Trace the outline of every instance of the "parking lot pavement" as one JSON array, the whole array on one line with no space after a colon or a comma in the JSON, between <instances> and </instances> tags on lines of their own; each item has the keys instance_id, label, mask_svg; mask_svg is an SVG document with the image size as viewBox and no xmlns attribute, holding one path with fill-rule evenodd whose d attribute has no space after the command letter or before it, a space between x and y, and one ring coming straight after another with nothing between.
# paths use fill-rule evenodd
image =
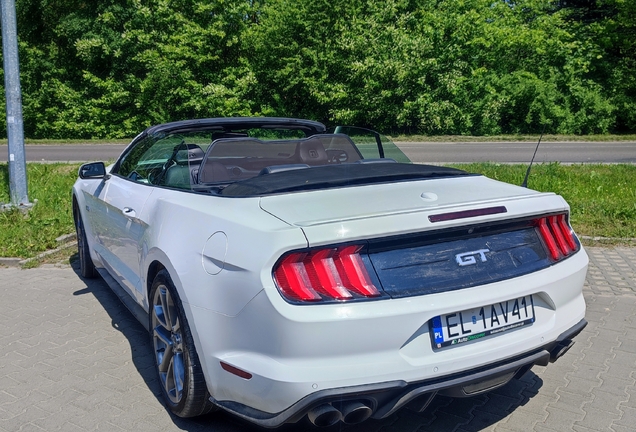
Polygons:
<instances>
[{"instance_id":1,"label":"parking lot pavement","mask_svg":"<svg viewBox=\"0 0 636 432\"><path fill-rule=\"evenodd\" d=\"M160 402L158 385L154 374L149 336L101 280L84 281L78 276L75 269L45 266L29 270L0 268L0 431L87 431L91 430L180 431L235 431L258 430L226 414L216 413L193 420L178 419L168 414ZM325 430L370 431L610 431L636 431L636 248L588 248L590 268L585 288L589 324L576 340L574 347L557 362L546 367L536 366L520 379L490 393L467 399L437 398L425 413L415 413L404 410L383 421L370 420L357 426L337 426ZM285 431L307 430L307 424L284 426Z\"/></svg>"}]
</instances>

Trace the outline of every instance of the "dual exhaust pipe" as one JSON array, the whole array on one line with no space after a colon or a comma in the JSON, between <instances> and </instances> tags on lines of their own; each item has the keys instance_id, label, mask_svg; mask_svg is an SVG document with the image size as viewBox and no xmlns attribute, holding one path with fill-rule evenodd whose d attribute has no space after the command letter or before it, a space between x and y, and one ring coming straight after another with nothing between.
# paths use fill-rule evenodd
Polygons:
<instances>
[{"instance_id":1,"label":"dual exhaust pipe","mask_svg":"<svg viewBox=\"0 0 636 432\"><path fill-rule=\"evenodd\" d=\"M554 362L562 356L574 345L574 340L567 339L558 343L557 346L552 349L550 353L550 362Z\"/></svg>"},{"instance_id":2,"label":"dual exhaust pipe","mask_svg":"<svg viewBox=\"0 0 636 432\"><path fill-rule=\"evenodd\" d=\"M312 409L308 413L308 417L312 424L319 427L329 427L341 421L346 424L356 424L366 420L372 415L373 411L367 404L359 401L343 402L338 409L331 404L326 404L320 405Z\"/></svg>"}]
</instances>

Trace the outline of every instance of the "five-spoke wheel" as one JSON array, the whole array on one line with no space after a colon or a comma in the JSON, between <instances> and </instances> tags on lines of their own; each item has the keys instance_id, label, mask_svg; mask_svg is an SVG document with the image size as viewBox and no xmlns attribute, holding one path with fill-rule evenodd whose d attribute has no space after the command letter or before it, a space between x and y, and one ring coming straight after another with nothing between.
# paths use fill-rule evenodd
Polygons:
<instances>
[{"instance_id":1,"label":"five-spoke wheel","mask_svg":"<svg viewBox=\"0 0 636 432\"><path fill-rule=\"evenodd\" d=\"M190 417L204 414L212 410L214 406L209 400L209 396L203 374L180 300L172 281L167 271L163 270L156 275L151 290L150 329L160 386L166 402L171 411L181 417Z\"/></svg>"},{"instance_id":2,"label":"five-spoke wheel","mask_svg":"<svg viewBox=\"0 0 636 432\"><path fill-rule=\"evenodd\" d=\"M170 292L165 285L159 285L155 291L153 302L153 336L154 348L159 376L162 387L172 404L177 404L182 400L185 369L183 347L183 338L177 312Z\"/></svg>"}]
</instances>

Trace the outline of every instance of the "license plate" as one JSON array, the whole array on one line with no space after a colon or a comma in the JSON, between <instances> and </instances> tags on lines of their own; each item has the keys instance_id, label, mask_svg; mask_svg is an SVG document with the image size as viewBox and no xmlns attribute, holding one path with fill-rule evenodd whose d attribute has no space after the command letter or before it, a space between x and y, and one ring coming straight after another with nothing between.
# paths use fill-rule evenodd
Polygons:
<instances>
[{"instance_id":1,"label":"license plate","mask_svg":"<svg viewBox=\"0 0 636 432\"><path fill-rule=\"evenodd\" d=\"M487 336L501 333L533 323L535 319L534 307L532 295L509 300L490 305L434 317L430 322L430 326L433 349L438 349L449 346L453 346L483 338Z\"/></svg>"}]
</instances>

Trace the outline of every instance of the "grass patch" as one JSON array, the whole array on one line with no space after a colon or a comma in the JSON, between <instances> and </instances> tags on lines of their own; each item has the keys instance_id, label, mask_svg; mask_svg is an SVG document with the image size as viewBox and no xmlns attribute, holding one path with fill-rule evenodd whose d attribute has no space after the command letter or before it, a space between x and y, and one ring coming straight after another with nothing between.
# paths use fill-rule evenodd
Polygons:
<instances>
[{"instance_id":1,"label":"grass patch","mask_svg":"<svg viewBox=\"0 0 636 432\"><path fill-rule=\"evenodd\" d=\"M45 254L45 256L39 256L35 258L32 258L22 265L22 269L36 268L44 264L52 264L58 266L72 266L79 265L79 257L77 251L76 243L65 245L54 252Z\"/></svg>"},{"instance_id":2,"label":"grass patch","mask_svg":"<svg viewBox=\"0 0 636 432\"><path fill-rule=\"evenodd\" d=\"M574 228L579 235L619 238L636 238L636 165L562 165L555 163L534 165L529 181L529 188L541 191L553 191L563 196L570 204L572 211L571 217ZM57 248L56 237L74 232L71 203L71 188L76 178L79 164L47 164L27 163L29 194L30 201L39 200L34 208L26 215L17 210L0 212L0 256L30 258L44 251ZM489 177L514 184L521 184L527 166L489 163L455 165L462 169L483 174ZM9 193L7 163L0 164L0 202L10 201ZM64 257L75 252L72 248L61 252Z\"/></svg>"},{"instance_id":3,"label":"grass patch","mask_svg":"<svg viewBox=\"0 0 636 432\"><path fill-rule=\"evenodd\" d=\"M508 135L486 136L473 136L451 135L435 136L413 135L400 135L391 137L393 141L398 142L538 142L540 135ZM630 135L543 135L541 141L554 142L593 142L636 141L636 135L632 134Z\"/></svg>"},{"instance_id":4,"label":"grass patch","mask_svg":"<svg viewBox=\"0 0 636 432\"><path fill-rule=\"evenodd\" d=\"M558 163L534 164L528 182L528 188L540 191L551 191L563 196L571 206L571 220L574 230L580 235L619 238L636 238L636 165L604 165L598 164L562 165ZM481 173L491 178L518 185L522 183L527 167L523 165L511 165L492 163L474 163L453 166L472 172Z\"/></svg>"},{"instance_id":5,"label":"grass patch","mask_svg":"<svg viewBox=\"0 0 636 432\"><path fill-rule=\"evenodd\" d=\"M71 193L71 188L77 176L78 164L45 164L29 163L27 168L29 201L33 202L37 199L37 203L27 214L15 209L7 211L0 212L0 256L28 258L34 256L43 251L57 247L56 238L62 235L71 233L74 229L72 216ZM0 167L0 202L6 203L10 201L9 189L8 166L4 162Z\"/></svg>"}]
</instances>

